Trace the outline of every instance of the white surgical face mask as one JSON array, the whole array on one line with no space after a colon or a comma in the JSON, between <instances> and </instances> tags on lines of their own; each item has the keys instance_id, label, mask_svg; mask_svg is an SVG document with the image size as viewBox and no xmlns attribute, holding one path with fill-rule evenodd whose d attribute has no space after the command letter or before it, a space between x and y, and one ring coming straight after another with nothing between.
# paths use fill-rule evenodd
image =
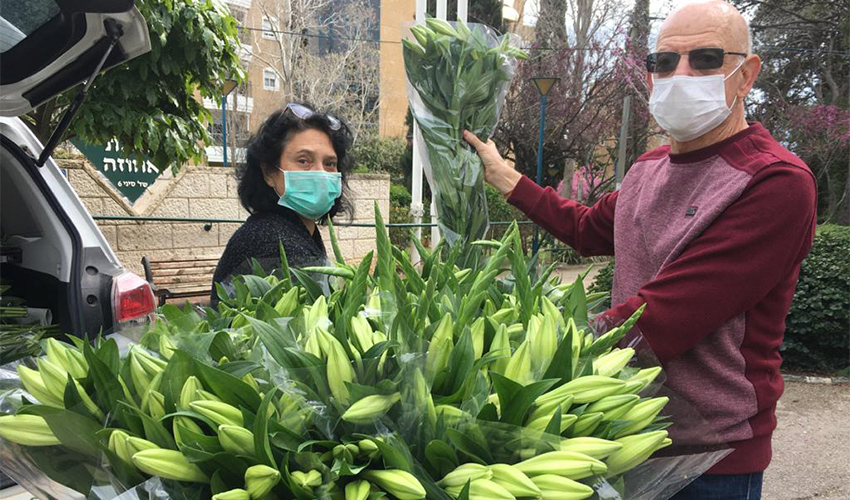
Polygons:
<instances>
[{"instance_id":1,"label":"white surgical face mask","mask_svg":"<svg viewBox=\"0 0 850 500\"><path fill-rule=\"evenodd\" d=\"M653 78L653 89L649 103L650 112L659 124L677 141L684 142L695 139L714 129L730 116L732 110L726 105L725 81L730 77L743 65L745 59L726 78L721 74L697 77L693 76L681 75L658 79ZM737 99L737 95L732 103L733 107Z\"/></svg>"}]
</instances>

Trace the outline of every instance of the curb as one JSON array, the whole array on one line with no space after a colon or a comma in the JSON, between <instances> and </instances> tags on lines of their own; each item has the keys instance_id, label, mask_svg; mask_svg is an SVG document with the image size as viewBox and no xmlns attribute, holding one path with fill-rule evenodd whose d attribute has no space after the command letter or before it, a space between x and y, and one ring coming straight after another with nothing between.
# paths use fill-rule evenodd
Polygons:
<instances>
[{"instance_id":1,"label":"curb","mask_svg":"<svg viewBox=\"0 0 850 500\"><path fill-rule=\"evenodd\" d=\"M827 385L850 384L850 378L844 377L825 377L811 376L797 375L783 374L782 377L787 382L793 382L813 384Z\"/></svg>"}]
</instances>

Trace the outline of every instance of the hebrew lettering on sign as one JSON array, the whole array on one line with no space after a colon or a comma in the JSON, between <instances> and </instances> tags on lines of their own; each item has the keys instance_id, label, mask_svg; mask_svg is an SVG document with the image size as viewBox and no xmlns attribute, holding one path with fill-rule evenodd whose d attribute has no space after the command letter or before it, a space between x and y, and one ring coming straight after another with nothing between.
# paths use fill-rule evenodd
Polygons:
<instances>
[{"instance_id":1,"label":"hebrew lettering on sign","mask_svg":"<svg viewBox=\"0 0 850 500\"><path fill-rule=\"evenodd\" d=\"M122 147L117 139L110 140L103 146L94 146L72 139L72 143L91 161L120 193L131 203L135 203L156 180L160 174L160 169L153 165L149 158L126 157Z\"/></svg>"}]
</instances>

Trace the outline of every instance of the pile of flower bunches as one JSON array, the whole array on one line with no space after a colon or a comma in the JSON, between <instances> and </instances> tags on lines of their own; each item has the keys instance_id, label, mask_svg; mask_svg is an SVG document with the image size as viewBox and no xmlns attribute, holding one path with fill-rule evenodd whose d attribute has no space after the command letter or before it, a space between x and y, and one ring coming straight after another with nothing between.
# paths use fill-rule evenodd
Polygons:
<instances>
[{"instance_id":1,"label":"pile of flower bunches","mask_svg":"<svg viewBox=\"0 0 850 500\"><path fill-rule=\"evenodd\" d=\"M613 483L670 443L661 412L668 398L647 397L661 368L630 368L634 350L615 347L638 318L640 311L626 323L599 336L588 329L588 313L604 296L586 296L580 280L561 285L548 268L537 275L523 253L515 224L500 241L475 242L480 255L470 269L454 265L464 248L419 249L424 261L417 269L405 253L391 246L378 214L377 260L370 253L357 267L344 264L331 228L335 266L289 269L282 251L281 269L268 276L256 265L254 274L234 279L235 297L223 295L217 310L167 307L139 343L122 352L114 339L74 340L74 346L51 339L44 342L45 355L16 367L27 394L15 413L0 417L0 438L20 445L46 475L80 491L107 483L120 492L157 477L168 495L219 500L316 499L375 500L385 495L399 500L436 499L512 500L517 499L571 500L591 497L600 478Z\"/></svg>"}]
</instances>

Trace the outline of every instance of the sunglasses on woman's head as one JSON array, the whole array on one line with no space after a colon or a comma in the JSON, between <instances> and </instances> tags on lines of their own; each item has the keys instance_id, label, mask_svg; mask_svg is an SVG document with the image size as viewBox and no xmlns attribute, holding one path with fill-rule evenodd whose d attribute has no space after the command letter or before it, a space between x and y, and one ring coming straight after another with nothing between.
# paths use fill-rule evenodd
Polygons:
<instances>
[{"instance_id":1,"label":"sunglasses on woman's head","mask_svg":"<svg viewBox=\"0 0 850 500\"><path fill-rule=\"evenodd\" d=\"M315 115L323 116L328 120L330 128L335 131L341 130L342 122L334 116L327 114L320 114L303 105L296 103L290 103L285 106L285 111L289 111L302 120L306 120Z\"/></svg>"},{"instance_id":2,"label":"sunglasses on woman's head","mask_svg":"<svg viewBox=\"0 0 850 500\"><path fill-rule=\"evenodd\" d=\"M725 55L736 55L746 57L747 53L725 51L719 48L701 48L686 52L690 68L696 70L713 70L722 68ZM681 54L676 52L668 51L670 52L657 52L649 54L646 59L646 65L647 69L650 73L657 74L669 73L675 71L681 58Z\"/></svg>"}]
</instances>

